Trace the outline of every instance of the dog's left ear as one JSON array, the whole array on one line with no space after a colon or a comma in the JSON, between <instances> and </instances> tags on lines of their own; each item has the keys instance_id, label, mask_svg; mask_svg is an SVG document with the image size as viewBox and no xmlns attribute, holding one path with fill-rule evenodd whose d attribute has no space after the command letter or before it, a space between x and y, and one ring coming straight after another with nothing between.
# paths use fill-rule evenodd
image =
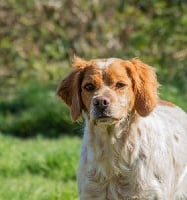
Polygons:
<instances>
[{"instance_id":1,"label":"dog's left ear","mask_svg":"<svg viewBox=\"0 0 187 200\"><path fill-rule=\"evenodd\" d=\"M57 95L70 107L71 111L71 116L74 121L76 121L79 117L81 115L82 107L81 93L81 89L80 87L83 74L83 70L88 64L86 61L80 58L76 57L74 57L73 61L73 65L74 69L72 71L66 78L61 81L57 89Z\"/></svg>"},{"instance_id":2,"label":"dog's left ear","mask_svg":"<svg viewBox=\"0 0 187 200\"><path fill-rule=\"evenodd\" d=\"M71 111L71 116L74 121L76 121L79 117L81 113L82 108L82 104L80 94L80 84L81 74L80 70L76 69L70 73L66 78L61 81L57 89L57 95L70 107Z\"/></svg>"},{"instance_id":3,"label":"dog's left ear","mask_svg":"<svg viewBox=\"0 0 187 200\"><path fill-rule=\"evenodd\" d=\"M134 92L135 94L135 108L138 113L142 116L147 116L153 109L156 105L158 100L157 91L159 84L157 81L155 72L153 68L139 60L140 59L134 59L130 60L130 65L126 64L126 68L131 79L132 79Z\"/></svg>"}]
</instances>

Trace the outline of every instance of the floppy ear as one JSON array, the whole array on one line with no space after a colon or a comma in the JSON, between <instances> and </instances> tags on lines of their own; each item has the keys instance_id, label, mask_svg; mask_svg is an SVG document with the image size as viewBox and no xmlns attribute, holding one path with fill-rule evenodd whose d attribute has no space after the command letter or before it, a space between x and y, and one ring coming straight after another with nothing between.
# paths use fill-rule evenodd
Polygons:
<instances>
[{"instance_id":1,"label":"floppy ear","mask_svg":"<svg viewBox=\"0 0 187 200\"><path fill-rule=\"evenodd\" d=\"M82 104L80 94L80 90L81 74L81 70L79 69L75 69L64 79L62 80L57 89L57 95L61 97L62 100L69 106L70 106L71 112L71 116L74 121L76 121L79 117L81 113L82 108Z\"/></svg>"},{"instance_id":2,"label":"floppy ear","mask_svg":"<svg viewBox=\"0 0 187 200\"><path fill-rule=\"evenodd\" d=\"M88 66L90 65L90 63L78 57L74 56L73 62L74 70L63 80L62 80L57 89L57 95L61 97L61 98L71 109L71 116L74 121L76 121L79 117L81 114L82 107L81 94L81 81L83 74L83 69Z\"/></svg>"},{"instance_id":3,"label":"floppy ear","mask_svg":"<svg viewBox=\"0 0 187 200\"><path fill-rule=\"evenodd\" d=\"M129 61L133 64L129 66L128 65L127 70L131 78L133 83L133 87L135 95L135 108L138 113L142 116L147 116L153 109L156 105L158 100L157 92L158 86L159 88L159 83L157 82L156 75L153 68L146 64L135 58Z\"/></svg>"}]
</instances>

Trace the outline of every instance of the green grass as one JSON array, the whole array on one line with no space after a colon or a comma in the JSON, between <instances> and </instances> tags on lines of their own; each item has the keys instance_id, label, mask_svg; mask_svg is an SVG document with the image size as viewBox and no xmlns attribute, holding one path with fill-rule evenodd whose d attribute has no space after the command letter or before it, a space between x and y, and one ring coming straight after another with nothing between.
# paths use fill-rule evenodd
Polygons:
<instances>
[{"instance_id":1,"label":"green grass","mask_svg":"<svg viewBox=\"0 0 187 200\"><path fill-rule=\"evenodd\" d=\"M76 174L80 145L80 139L77 137L63 137L56 139L46 139L38 137L39 138L24 140L2 135L0 135L0 200L73 200L78 199L76 180Z\"/></svg>"},{"instance_id":2,"label":"green grass","mask_svg":"<svg viewBox=\"0 0 187 200\"><path fill-rule=\"evenodd\" d=\"M160 95L159 95L161 99L167 100L175 104L180 107L187 112L187 93L182 93L179 89L175 87L170 85L171 86L161 86L160 90L159 91Z\"/></svg>"}]
</instances>

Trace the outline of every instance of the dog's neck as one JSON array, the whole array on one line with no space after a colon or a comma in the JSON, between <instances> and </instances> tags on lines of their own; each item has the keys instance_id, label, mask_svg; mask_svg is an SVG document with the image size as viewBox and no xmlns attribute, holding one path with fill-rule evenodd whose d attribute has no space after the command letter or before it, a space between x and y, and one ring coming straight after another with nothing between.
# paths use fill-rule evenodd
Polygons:
<instances>
[{"instance_id":1,"label":"dog's neck","mask_svg":"<svg viewBox=\"0 0 187 200\"><path fill-rule=\"evenodd\" d=\"M132 123L135 119L135 114L133 113L122 119L119 122L115 123L107 123L98 123L93 121L89 121L87 117L86 122L85 133L86 135L88 148L86 149L89 149L88 154L88 158L90 162L97 163L97 167L100 168L102 174L108 176L109 176L110 173L112 177L115 174L111 170L115 168L111 166L116 166L115 171L116 174L120 174L121 169L116 169L120 166L117 166L116 160L120 161L119 160L119 158L123 159L124 158L120 155L123 154L127 158L123 161L127 164L128 167L129 159L129 155L125 155L125 154L129 154L128 149L127 152L124 148L125 141L129 137L129 133L131 126Z\"/></svg>"},{"instance_id":2,"label":"dog's neck","mask_svg":"<svg viewBox=\"0 0 187 200\"><path fill-rule=\"evenodd\" d=\"M88 129L91 136L93 137L102 138L100 139L107 137L108 139L111 138L121 139L122 137L126 137L130 129L131 123L134 121L135 117L135 113L133 112L134 113L130 113L126 116L120 120L116 122L99 122L94 120L90 120L90 119L86 117L86 126Z\"/></svg>"}]
</instances>

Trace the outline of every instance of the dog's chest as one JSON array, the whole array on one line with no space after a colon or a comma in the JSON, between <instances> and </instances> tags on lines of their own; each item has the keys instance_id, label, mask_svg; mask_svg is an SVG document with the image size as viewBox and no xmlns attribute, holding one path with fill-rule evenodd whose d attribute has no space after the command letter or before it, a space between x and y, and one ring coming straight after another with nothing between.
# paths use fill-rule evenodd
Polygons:
<instances>
[{"instance_id":1,"label":"dog's chest","mask_svg":"<svg viewBox=\"0 0 187 200\"><path fill-rule=\"evenodd\" d=\"M86 189L88 194L93 194L94 198L98 200L127 200L125 199L132 200L138 199L147 200L152 200L157 198L158 196L154 190L150 188L147 188L147 192L145 192L146 188L145 184L143 187L143 180L137 178L135 173L131 175L129 173L127 176L117 175L119 176L110 177L109 173L108 176L104 176L99 168L97 169L92 169L88 174L87 178L87 183L88 183L85 188Z\"/></svg>"},{"instance_id":2,"label":"dog's chest","mask_svg":"<svg viewBox=\"0 0 187 200\"><path fill-rule=\"evenodd\" d=\"M140 153L140 149L142 149L136 142L138 134L133 134L137 137L132 136L128 138L128 141L124 142L125 140L124 135L116 134L115 133L111 134L104 132L96 132L91 135L89 139L86 143L87 145L87 155L85 171L86 179L84 182L84 191L92 197L93 196L95 198L81 198L84 199L111 200L125 200L138 199L147 200L160 199L156 197L158 197L160 192L155 190L155 188L159 188L159 181L155 177L153 171L150 170L148 174L145 159L146 151Z\"/></svg>"},{"instance_id":3,"label":"dog's chest","mask_svg":"<svg viewBox=\"0 0 187 200\"><path fill-rule=\"evenodd\" d=\"M88 164L87 173L87 179L88 183L86 187L88 190L88 194L92 193L100 200L124 200L126 199L131 200L135 199L150 200L155 199L158 195L154 188L154 184L147 186L146 181L150 183L153 176L147 173L146 167L142 161L143 160L137 160L137 163L134 162L133 166L129 166L129 151L133 147L129 144L128 152L121 147L118 150L115 145L111 149L111 145L103 144L99 146L95 145L93 146L98 149L91 155L94 155L93 160ZM98 140L96 143L99 144Z\"/></svg>"}]
</instances>

